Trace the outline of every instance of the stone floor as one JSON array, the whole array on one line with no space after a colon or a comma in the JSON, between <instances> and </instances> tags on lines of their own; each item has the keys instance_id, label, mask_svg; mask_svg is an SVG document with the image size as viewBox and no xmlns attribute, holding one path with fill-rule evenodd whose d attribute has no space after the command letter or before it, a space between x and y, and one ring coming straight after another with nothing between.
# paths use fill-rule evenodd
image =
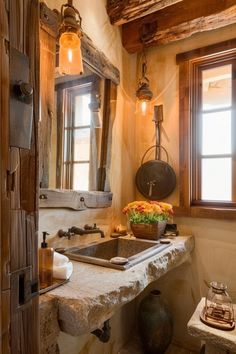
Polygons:
<instances>
[{"instance_id":1,"label":"stone floor","mask_svg":"<svg viewBox=\"0 0 236 354\"><path fill-rule=\"evenodd\" d=\"M145 354L142 349L141 344L138 338L136 337L135 337L122 349L117 353L120 354ZM193 351L187 350L176 345L172 344L168 349L165 354L198 354L198 353Z\"/></svg>"}]
</instances>

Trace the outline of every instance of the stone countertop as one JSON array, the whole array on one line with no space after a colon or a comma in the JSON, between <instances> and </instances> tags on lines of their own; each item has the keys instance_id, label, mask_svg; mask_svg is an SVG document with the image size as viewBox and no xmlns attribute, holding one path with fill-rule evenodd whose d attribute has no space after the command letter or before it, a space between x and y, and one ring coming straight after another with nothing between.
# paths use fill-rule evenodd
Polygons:
<instances>
[{"instance_id":1,"label":"stone countertop","mask_svg":"<svg viewBox=\"0 0 236 354\"><path fill-rule=\"evenodd\" d=\"M173 238L171 246L156 255L149 258L127 270L122 271L84 263L80 262L73 262L74 270L69 282L45 294L40 296L40 307L45 307L45 303L52 302L57 305L58 315L58 320L62 331L75 336L88 333L102 325L104 321L110 318L118 308L132 300L145 289L147 285L159 278L170 270L189 260L191 251L194 249L194 238L191 236L179 236Z\"/></svg>"},{"instance_id":2,"label":"stone countertop","mask_svg":"<svg viewBox=\"0 0 236 354\"><path fill-rule=\"evenodd\" d=\"M193 336L197 337L202 340L210 343L217 347L227 349L235 353L236 351L236 329L229 331L217 329L209 326L203 323L200 319L200 314L205 304L205 298L202 298L188 324L188 332ZM236 305L234 305L234 312L236 315Z\"/></svg>"}]
</instances>

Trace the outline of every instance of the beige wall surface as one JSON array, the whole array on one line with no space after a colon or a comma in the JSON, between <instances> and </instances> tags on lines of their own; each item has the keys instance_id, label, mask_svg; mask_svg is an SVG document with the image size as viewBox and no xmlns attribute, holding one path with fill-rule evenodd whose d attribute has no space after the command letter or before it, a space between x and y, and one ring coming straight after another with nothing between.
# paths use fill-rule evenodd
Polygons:
<instances>
[{"instance_id":1,"label":"beige wall surface","mask_svg":"<svg viewBox=\"0 0 236 354\"><path fill-rule=\"evenodd\" d=\"M120 30L116 27L111 26L106 13L105 0L75 0L74 5L80 12L82 19L82 26L84 31L92 40L96 47L100 49L115 66L120 70L121 76L121 82L118 88L118 92L116 114L112 135L111 168L110 177L111 189L113 193L112 208L81 211L75 211L63 209L41 209L39 215L39 242L41 242L41 232L46 231L50 233L51 241L55 241L55 235L60 228L65 230L73 225L82 226L87 223L91 224L96 222L99 227L105 231L106 235L109 235L114 225L120 222L121 209L130 201L134 199L135 191L133 180L133 175L135 159L134 151L135 135L134 113L135 109L134 94L134 88L136 84L136 55L128 55L122 47L121 41ZM116 354L119 350L129 338L134 326L134 305L130 304L119 310L111 320L111 340L106 344L101 343L95 336L89 334L81 337L72 337L63 333L59 338L60 354ZM52 0L47 0L46 3L52 9L56 8L60 11L60 6L66 1ZM98 235L84 237L84 242L89 242L96 241ZM72 246L71 241L63 241L68 242L68 246Z\"/></svg>"},{"instance_id":2,"label":"beige wall surface","mask_svg":"<svg viewBox=\"0 0 236 354\"><path fill-rule=\"evenodd\" d=\"M53 210L41 209L40 213L39 232L47 230L51 236L55 235L58 229L71 227L73 225L83 226L86 223L95 222L109 232L112 227L119 222L121 211L125 204L134 198L135 190L133 180L133 175L135 159L134 149L135 135L134 113L135 107L135 96L133 88L136 86L136 55L130 55L122 48L120 32L119 28L111 25L107 15L105 6L106 0L82 0L78 1L74 0L74 5L80 12L82 19L82 27L84 31L92 40L96 47L100 49L116 67L120 70L121 76L121 82L118 88L118 92L116 114L112 136L111 167L110 175L111 189L113 193L113 202L111 208L76 212L65 210L55 209ZM64 1L54 0L46 0L45 2L50 8L59 10Z\"/></svg>"},{"instance_id":3,"label":"beige wall surface","mask_svg":"<svg viewBox=\"0 0 236 354\"><path fill-rule=\"evenodd\" d=\"M173 219L177 224L181 234L192 234L195 238L195 249L191 265L187 264L165 276L152 286L162 289L164 295L168 300L173 313L175 328L175 340L189 347L199 344L187 334L186 325L197 304L201 297L206 295L208 289L206 284L213 280L224 281L228 286L229 293L236 303L236 279L235 275L236 263L236 221L218 220L177 217ZM170 162L177 174L177 180L179 169L179 118L179 92L178 81L179 77L178 68L175 61L176 54L230 39L235 37L236 24L222 29L203 33L196 35L191 38L168 45L150 49L147 54L148 66L148 71L147 75L150 80L150 86L154 93L153 104L163 104L164 116L162 139L162 143L169 153ZM137 121L136 146L136 168L139 164L142 156L146 149L154 143L154 127L151 117L142 118L138 117ZM174 193L165 200L175 205L179 204L179 191L177 187ZM136 199L142 199L141 195L136 191Z\"/></svg>"},{"instance_id":4,"label":"beige wall surface","mask_svg":"<svg viewBox=\"0 0 236 354\"><path fill-rule=\"evenodd\" d=\"M122 47L119 29L110 25L105 8L106 0L75 0L74 4L81 12L83 29L121 72L121 84L118 89L118 100L116 116L113 132L112 162L110 179L114 198L112 207L108 209L77 212L66 210L40 210L40 230L47 230L53 236L59 228L67 228L74 224L80 226L87 222L96 222L109 233L113 225L120 222L126 223L125 217L121 216L121 208L128 202L135 198L142 199L141 195L136 191L134 184L134 176L145 150L155 142L154 127L151 116L143 118L135 113L134 93L137 85L136 62L136 56L128 54ZM214 280L221 280L227 283L232 297L236 302L236 279L235 275L236 263L236 221L227 221L181 218L174 218L181 233L195 235L196 247L191 264L186 264L166 275L151 287L159 287L170 304L173 315L175 326L175 340L190 347L197 345L196 341L189 337L186 330L186 324L194 310L201 296L205 296L207 289L205 283ZM176 54L196 48L222 41L235 37L236 25L232 25L224 29L203 33L169 45L149 49L147 53L148 63L148 75L154 96L152 104L164 104L164 119L162 135L162 143L169 153L170 161L178 176L179 153L178 72L178 67L175 62ZM94 353L98 354L107 353L104 346L97 346L96 340L83 338L71 339L63 335L60 339L62 354L73 353ZM122 326L120 322L123 317L117 314L112 322L117 330L114 341L124 341L132 326L121 334ZM175 191L167 200L178 206L179 192L177 187ZM65 1L45 0L50 8L58 7ZM132 317L135 308L131 307L128 314Z\"/></svg>"}]
</instances>

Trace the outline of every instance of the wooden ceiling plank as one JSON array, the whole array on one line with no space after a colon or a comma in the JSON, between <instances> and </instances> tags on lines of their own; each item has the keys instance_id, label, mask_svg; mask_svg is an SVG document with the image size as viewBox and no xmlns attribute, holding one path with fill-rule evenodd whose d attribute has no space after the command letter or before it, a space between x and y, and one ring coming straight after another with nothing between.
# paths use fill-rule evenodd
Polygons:
<instances>
[{"instance_id":1,"label":"wooden ceiling plank","mask_svg":"<svg viewBox=\"0 0 236 354\"><path fill-rule=\"evenodd\" d=\"M145 18L133 21L122 26L122 38L124 47L131 53L141 51L143 48L143 43L141 39L141 33L146 31L144 38L145 38L145 46L148 47L156 45L162 45L192 36L194 34L219 28L224 27L231 24L236 23L236 7L235 0L229 0L217 2L214 0L205 0L204 6L199 6L198 1L192 0L191 2L188 0L184 0L182 3L172 6L167 9L160 11L145 17Z\"/></svg>"},{"instance_id":2,"label":"wooden ceiling plank","mask_svg":"<svg viewBox=\"0 0 236 354\"><path fill-rule=\"evenodd\" d=\"M123 24L134 20L148 15L165 8L184 0L120 0L116 1L112 0L108 0L107 12L110 18L111 23L119 26Z\"/></svg>"}]
</instances>

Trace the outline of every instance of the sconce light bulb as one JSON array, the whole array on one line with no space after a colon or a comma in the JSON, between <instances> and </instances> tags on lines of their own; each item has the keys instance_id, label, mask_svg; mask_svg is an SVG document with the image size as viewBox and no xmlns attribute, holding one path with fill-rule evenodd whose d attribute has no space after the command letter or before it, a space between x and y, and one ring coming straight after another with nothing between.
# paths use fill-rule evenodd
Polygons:
<instances>
[{"instance_id":1,"label":"sconce light bulb","mask_svg":"<svg viewBox=\"0 0 236 354\"><path fill-rule=\"evenodd\" d=\"M68 51L68 60L71 64L73 60L73 54L72 49L69 48Z\"/></svg>"},{"instance_id":2,"label":"sconce light bulb","mask_svg":"<svg viewBox=\"0 0 236 354\"><path fill-rule=\"evenodd\" d=\"M144 115L146 114L147 110L147 102L145 101L141 101L141 114Z\"/></svg>"}]
</instances>

